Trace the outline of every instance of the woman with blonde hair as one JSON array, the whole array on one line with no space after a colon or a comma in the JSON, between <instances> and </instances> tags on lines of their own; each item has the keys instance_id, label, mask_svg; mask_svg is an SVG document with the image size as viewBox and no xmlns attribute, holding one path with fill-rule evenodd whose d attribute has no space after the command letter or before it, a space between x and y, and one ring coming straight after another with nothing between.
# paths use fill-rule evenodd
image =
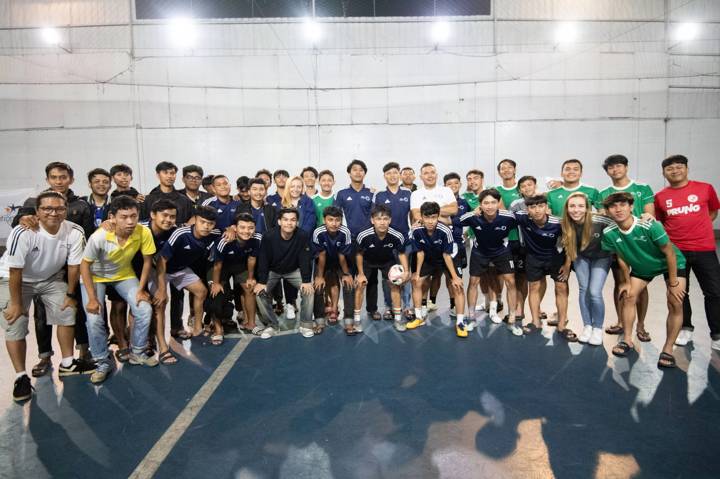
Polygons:
<instances>
[{"instance_id":1,"label":"woman with blonde hair","mask_svg":"<svg viewBox=\"0 0 720 479\"><path fill-rule=\"evenodd\" d=\"M603 295L603 288L612 260L611 253L603 250L601 244L604 228L615 223L603 215L593 214L588 197L583 192L575 192L570 195L565 203L561 222L563 231L562 243L566 253L566 268L572 262L579 285L579 302L584 328L578 339L578 342L601 346L603 338L603 326L605 310Z\"/></svg>"},{"instance_id":2,"label":"woman with blonde hair","mask_svg":"<svg viewBox=\"0 0 720 479\"><path fill-rule=\"evenodd\" d=\"M315 207L312 199L305 194L305 185L303 179L299 176L294 176L287 181L286 186L281 199L281 206L284 208L294 208L298 210L299 214L298 227L307 233L312 236L314 230L316 226L316 216Z\"/></svg>"}]
</instances>

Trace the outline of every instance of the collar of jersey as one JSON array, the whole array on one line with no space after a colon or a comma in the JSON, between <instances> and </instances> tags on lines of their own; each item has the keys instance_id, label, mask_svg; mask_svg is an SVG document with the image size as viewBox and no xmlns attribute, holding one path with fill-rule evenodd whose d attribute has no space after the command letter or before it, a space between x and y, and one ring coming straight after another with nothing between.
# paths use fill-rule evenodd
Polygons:
<instances>
[{"instance_id":1,"label":"collar of jersey","mask_svg":"<svg viewBox=\"0 0 720 479\"><path fill-rule=\"evenodd\" d=\"M626 235L630 234L634 229L637 224L638 220L638 218L637 217L633 217L633 223L631 227L626 231L623 231L618 224L618 230L619 230L621 234Z\"/></svg>"}]
</instances>

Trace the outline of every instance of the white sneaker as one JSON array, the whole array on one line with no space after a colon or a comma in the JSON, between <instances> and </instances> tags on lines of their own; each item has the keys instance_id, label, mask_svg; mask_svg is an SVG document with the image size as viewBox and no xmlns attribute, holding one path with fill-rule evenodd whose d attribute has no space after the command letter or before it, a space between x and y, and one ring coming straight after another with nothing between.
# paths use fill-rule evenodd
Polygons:
<instances>
[{"instance_id":1,"label":"white sneaker","mask_svg":"<svg viewBox=\"0 0 720 479\"><path fill-rule=\"evenodd\" d=\"M274 328L270 327L266 327L262 332L260 336L261 339L269 339L277 334L276 330Z\"/></svg>"},{"instance_id":2,"label":"white sneaker","mask_svg":"<svg viewBox=\"0 0 720 479\"><path fill-rule=\"evenodd\" d=\"M595 346L599 346L603 344L603 338L604 332L602 328L592 328L592 332L589 340L589 344Z\"/></svg>"},{"instance_id":3,"label":"white sneaker","mask_svg":"<svg viewBox=\"0 0 720 479\"><path fill-rule=\"evenodd\" d=\"M711 348L715 350L720 351L720 339L716 339L718 340L712 340L711 344Z\"/></svg>"},{"instance_id":4,"label":"white sneaker","mask_svg":"<svg viewBox=\"0 0 720 479\"><path fill-rule=\"evenodd\" d=\"M508 325L508 328L514 336L522 336L523 334L523 330L521 326L520 326L518 322L514 322L512 325Z\"/></svg>"},{"instance_id":5,"label":"white sneaker","mask_svg":"<svg viewBox=\"0 0 720 479\"><path fill-rule=\"evenodd\" d=\"M474 330L477 326L477 320L474 318L466 318L466 328L468 332L470 332Z\"/></svg>"},{"instance_id":6,"label":"white sneaker","mask_svg":"<svg viewBox=\"0 0 720 479\"><path fill-rule=\"evenodd\" d=\"M454 307L450 309L449 314L452 317L456 317L457 315L455 307Z\"/></svg>"},{"instance_id":7,"label":"white sneaker","mask_svg":"<svg viewBox=\"0 0 720 479\"><path fill-rule=\"evenodd\" d=\"M314 332L311 328L299 327L298 330L301 335L305 338L310 338L314 336Z\"/></svg>"},{"instance_id":8,"label":"white sneaker","mask_svg":"<svg viewBox=\"0 0 720 479\"><path fill-rule=\"evenodd\" d=\"M354 321L354 327L355 331L359 332L359 333L363 332L362 323L362 321Z\"/></svg>"},{"instance_id":9,"label":"white sneaker","mask_svg":"<svg viewBox=\"0 0 720 479\"><path fill-rule=\"evenodd\" d=\"M475 311L479 312L481 311L485 311L486 307L486 305L484 301L480 303L477 303L475 306Z\"/></svg>"},{"instance_id":10,"label":"white sneaker","mask_svg":"<svg viewBox=\"0 0 720 479\"><path fill-rule=\"evenodd\" d=\"M491 311L489 315L490 319L493 323L498 324L502 322L502 318L496 313L498 312L493 312Z\"/></svg>"},{"instance_id":11,"label":"white sneaker","mask_svg":"<svg viewBox=\"0 0 720 479\"><path fill-rule=\"evenodd\" d=\"M401 321L395 321L394 324L395 329L399 332L403 332L407 330L405 322Z\"/></svg>"},{"instance_id":12,"label":"white sneaker","mask_svg":"<svg viewBox=\"0 0 720 479\"><path fill-rule=\"evenodd\" d=\"M585 325L581 333L578 338L578 342L583 343L588 343L591 337L593 330L592 326L590 325Z\"/></svg>"},{"instance_id":13,"label":"white sneaker","mask_svg":"<svg viewBox=\"0 0 720 479\"><path fill-rule=\"evenodd\" d=\"M692 331L686 329L682 329L679 334L676 340L675 341L675 345L680 346L685 346L689 343L688 342L692 341Z\"/></svg>"},{"instance_id":14,"label":"white sneaker","mask_svg":"<svg viewBox=\"0 0 720 479\"><path fill-rule=\"evenodd\" d=\"M438 307L437 306L432 300L428 299L427 304L427 310L429 311L433 311L437 310Z\"/></svg>"},{"instance_id":15,"label":"white sneaker","mask_svg":"<svg viewBox=\"0 0 720 479\"><path fill-rule=\"evenodd\" d=\"M293 305L289 304L286 304L285 309L285 316L287 320L294 320L296 317L295 309Z\"/></svg>"}]
</instances>

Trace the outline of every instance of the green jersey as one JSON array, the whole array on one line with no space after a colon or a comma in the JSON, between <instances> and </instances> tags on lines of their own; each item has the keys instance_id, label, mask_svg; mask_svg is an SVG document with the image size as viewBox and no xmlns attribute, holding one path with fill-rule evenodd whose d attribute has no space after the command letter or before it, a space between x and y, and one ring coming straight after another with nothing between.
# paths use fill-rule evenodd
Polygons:
<instances>
[{"instance_id":1,"label":"green jersey","mask_svg":"<svg viewBox=\"0 0 720 479\"><path fill-rule=\"evenodd\" d=\"M644 183L639 183L631 180L628 185L624 187L615 187L611 185L600 192L601 199L604 200L613 193L624 192L630 193L634 197L633 212L634 216L639 217L643 214L645 205L654 203L654 194L652 188L648 185Z\"/></svg>"},{"instance_id":2,"label":"green jersey","mask_svg":"<svg viewBox=\"0 0 720 479\"><path fill-rule=\"evenodd\" d=\"M661 223L656 221L645 221L635 217L633 224L627 231L622 231L617 224L609 226L603 230L602 246L604 250L617 253L630 267L633 275L645 279L649 279L668 271L666 258L660 247L668 244L670 240ZM678 270L685 268L686 263L685 258L676 246L672 245L677 258L677 266Z\"/></svg>"},{"instance_id":3,"label":"green jersey","mask_svg":"<svg viewBox=\"0 0 720 479\"><path fill-rule=\"evenodd\" d=\"M516 185L510 188L507 188L501 185L491 187L497 190L500 194L504 205L504 210L510 210L513 202L523 197L518 190ZM508 241L515 241L519 240L517 228L513 228L510 232L508 236Z\"/></svg>"},{"instance_id":4,"label":"green jersey","mask_svg":"<svg viewBox=\"0 0 720 479\"><path fill-rule=\"evenodd\" d=\"M478 195L470 191L467 191L461 195L463 199L465 199L469 206L471 211L475 210L479 206L479 202ZM467 229L467 234L470 239L475 238L474 232L471 227Z\"/></svg>"},{"instance_id":5,"label":"green jersey","mask_svg":"<svg viewBox=\"0 0 720 479\"><path fill-rule=\"evenodd\" d=\"M575 192L579 191L588 196L591 206L594 206L598 210L602 209L602 200L599 192L595 187L580 184L576 187L571 189L562 186L547 193L548 205L550 208L553 215L560 217L562 217L563 209L569 195Z\"/></svg>"},{"instance_id":6,"label":"green jersey","mask_svg":"<svg viewBox=\"0 0 720 479\"><path fill-rule=\"evenodd\" d=\"M312 198L315 208L317 220L316 226L320 226L324 224L324 218L323 213L325 208L333 205L334 200L334 196L332 195L326 198L322 197L320 193L319 193Z\"/></svg>"}]
</instances>

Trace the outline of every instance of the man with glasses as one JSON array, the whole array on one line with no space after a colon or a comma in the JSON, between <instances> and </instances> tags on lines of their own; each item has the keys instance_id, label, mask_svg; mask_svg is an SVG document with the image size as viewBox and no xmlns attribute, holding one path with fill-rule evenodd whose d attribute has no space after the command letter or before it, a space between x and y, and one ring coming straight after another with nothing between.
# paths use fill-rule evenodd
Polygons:
<instances>
[{"instance_id":1,"label":"man with glasses","mask_svg":"<svg viewBox=\"0 0 720 479\"><path fill-rule=\"evenodd\" d=\"M187 165L182 170L182 180L185 188L178 190L178 192L184 194L196 207L212 196L207 192L200 189L202 183L204 172L200 166L196 165Z\"/></svg>"}]
</instances>

